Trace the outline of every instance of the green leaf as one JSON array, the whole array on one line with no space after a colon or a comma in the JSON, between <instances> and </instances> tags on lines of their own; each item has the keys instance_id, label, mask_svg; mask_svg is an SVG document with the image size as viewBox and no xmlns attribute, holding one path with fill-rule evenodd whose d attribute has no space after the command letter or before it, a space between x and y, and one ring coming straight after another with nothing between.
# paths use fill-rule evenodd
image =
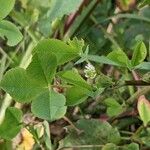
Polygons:
<instances>
[{"instance_id":1,"label":"green leaf","mask_svg":"<svg viewBox=\"0 0 150 150\"><path fill-rule=\"evenodd\" d=\"M9 140L13 138L17 135L20 130L22 126L20 123L21 123L22 114L21 110L18 109L13 107L9 107L8 109L7 107L5 118L1 125L0 126L0 136L1 138Z\"/></svg>"},{"instance_id":2,"label":"green leaf","mask_svg":"<svg viewBox=\"0 0 150 150\"><path fill-rule=\"evenodd\" d=\"M119 104L115 99L111 98L108 98L104 101L107 106L107 112L108 116L112 117L115 116L116 116L123 112L124 110L122 106L122 105Z\"/></svg>"},{"instance_id":3,"label":"green leaf","mask_svg":"<svg viewBox=\"0 0 150 150\"><path fill-rule=\"evenodd\" d=\"M52 0L51 3L51 8L47 13L47 14L43 20L43 24L42 22L40 26L43 28L41 28L43 33L46 35L49 35L50 33L50 24L54 21L56 20L54 19L59 19L61 20L64 15L69 15L71 13L76 11L79 7L82 1L83 0L78 0L74 1L70 0L62 0L60 1L56 0ZM47 33L44 32L47 31Z\"/></svg>"},{"instance_id":4,"label":"green leaf","mask_svg":"<svg viewBox=\"0 0 150 150\"><path fill-rule=\"evenodd\" d=\"M96 82L96 86L99 88L102 87L108 87L113 86L114 83L112 79L108 76L102 73L99 73L99 74L96 79L95 82Z\"/></svg>"},{"instance_id":5,"label":"green leaf","mask_svg":"<svg viewBox=\"0 0 150 150\"><path fill-rule=\"evenodd\" d=\"M61 20L64 15L68 15L76 11L79 7L82 1L83 0L74 0L76 1L68 0L60 0L62 1L55 0L51 0L51 8L43 18L39 25L40 29L44 35L48 37L50 35L51 29L51 25L52 21L55 21L55 19L59 19Z\"/></svg>"},{"instance_id":6,"label":"green leaf","mask_svg":"<svg viewBox=\"0 0 150 150\"><path fill-rule=\"evenodd\" d=\"M147 72L147 73L143 75L142 80L143 81L149 83L150 83L150 72Z\"/></svg>"},{"instance_id":7,"label":"green leaf","mask_svg":"<svg viewBox=\"0 0 150 150\"><path fill-rule=\"evenodd\" d=\"M0 20L1 20L7 16L13 8L15 3L15 0L0 0L0 7L1 5L0 12Z\"/></svg>"},{"instance_id":8,"label":"green leaf","mask_svg":"<svg viewBox=\"0 0 150 150\"><path fill-rule=\"evenodd\" d=\"M32 59L32 61L28 67L27 70L28 75L35 80L37 80L38 84L39 82L41 86L46 86L50 84L51 83L56 71L57 65L57 61L56 56L52 53L45 51L39 51L35 53Z\"/></svg>"},{"instance_id":9,"label":"green leaf","mask_svg":"<svg viewBox=\"0 0 150 150\"><path fill-rule=\"evenodd\" d=\"M71 84L85 88L91 90L92 89L90 85L79 75L80 74L73 70L69 70L67 71L62 71L57 73L58 76L62 79Z\"/></svg>"},{"instance_id":10,"label":"green leaf","mask_svg":"<svg viewBox=\"0 0 150 150\"><path fill-rule=\"evenodd\" d=\"M116 50L114 51L113 51L107 55L107 58L113 61L123 67L130 67L129 59L128 58L126 54L121 50Z\"/></svg>"},{"instance_id":11,"label":"green leaf","mask_svg":"<svg viewBox=\"0 0 150 150\"><path fill-rule=\"evenodd\" d=\"M52 148L53 150L52 145L50 133L49 122L48 122L44 120L43 124L44 126L45 131L44 135L44 139L46 147L51 150Z\"/></svg>"},{"instance_id":12,"label":"green leaf","mask_svg":"<svg viewBox=\"0 0 150 150\"><path fill-rule=\"evenodd\" d=\"M142 62L143 62L147 55L147 51L146 47L144 43L140 41L140 43L139 41L134 50L134 51L131 62L132 66L136 66L140 64Z\"/></svg>"},{"instance_id":13,"label":"green leaf","mask_svg":"<svg viewBox=\"0 0 150 150\"><path fill-rule=\"evenodd\" d=\"M125 145L122 150L140 150L139 147L140 146L136 143L130 143L132 144Z\"/></svg>"},{"instance_id":14,"label":"green leaf","mask_svg":"<svg viewBox=\"0 0 150 150\"><path fill-rule=\"evenodd\" d=\"M121 65L115 62L116 61L111 60L104 56L91 55L87 55L87 59L91 61L93 61L99 63L112 65L116 66L120 66Z\"/></svg>"},{"instance_id":15,"label":"green leaf","mask_svg":"<svg viewBox=\"0 0 150 150\"><path fill-rule=\"evenodd\" d=\"M57 93L52 90L47 90L47 91L41 94L33 100L31 107L32 113L36 116L42 119L48 120L49 121L53 121L57 119L59 119L64 116L65 112L66 114L66 109L67 107L65 105L66 100L64 96L61 94Z\"/></svg>"},{"instance_id":16,"label":"green leaf","mask_svg":"<svg viewBox=\"0 0 150 150\"><path fill-rule=\"evenodd\" d=\"M71 47L76 48L80 50L82 50L82 49L84 45L84 40L83 39L79 40L75 37L74 36L73 40L68 40L68 43Z\"/></svg>"},{"instance_id":17,"label":"green leaf","mask_svg":"<svg viewBox=\"0 0 150 150\"><path fill-rule=\"evenodd\" d=\"M150 128L148 127L144 128L142 128L140 132L137 134L135 138L140 141L145 145L148 147L150 147Z\"/></svg>"},{"instance_id":18,"label":"green leaf","mask_svg":"<svg viewBox=\"0 0 150 150\"><path fill-rule=\"evenodd\" d=\"M143 62L141 63L137 66L133 69L147 70L150 70L150 62Z\"/></svg>"},{"instance_id":19,"label":"green leaf","mask_svg":"<svg viewBox=\"0 0 150 150\"><path fill-rule=\"evenodd\" d=\"M90 92L88 89L84 88L83 88L80 86L76 86L69 88L66 92L66 105L68 106L72 106L77 105L85 101L88 97L88 95Z\"/></svg>"},{"instance_id":20,"label":"green leaf","mask_svg":"<svg viewBox=\"0 0 150 150\"><path fill-rule=\"evenodd\" d=\"M19 43L22 39L23 37L21 33L17 27L12 23L10 22L5 20L1 20L0 23L0 37L5 38L6 36L7 40L7 44L10 46L14 46Z\"/></svg>"},{"instance_id":21,"label":"green leaf","mask_svg":"<svg viewBox=\"0 0 150 150\"><path fill-rule=\"evenodd\" d=\"M79 7L82 1L83 0L74 0L76 1L68 0L60 0L62 1L55 0L51 0L51 8L49 12L48 13L48 17L50 22L54 20L56 18L57 18L61 19L64 15L68 15L73 12L77 10Z\"/></svg>"},{"instance_id":22,"label":"green leaf","mask_svg":"<svg viewBox=\"0 0 150 150\"><path fill-rule=\"evenodd\" d=\"M54 53L56 56L58 65L60 65L72 60L73 59L77 57L81 52L81 50L75 47L70 46L63 42L59 40L55 39L47 39L40 41L34 49L34 53L40 51L43 53Z\"/></svg>"},{"instance_id":23,"label":"green leaf","mask_svg":"<svg viewBox=\"0 0 150 150\"><path fill-rule=\"evenodd\" d=\"M150 105L149 101L145 99L146 98L142 96L138 99L138 103L137 107L140 117L144 124L144 126L147 126L148 122L149 124L150 118Z\"/></svg>"},{"instance_id":24,"label":"green leaf","mask_svg":"<svg viewBox=\"0 0 150 150\"><path fill-rule=\"evenodd\" d=\"M25 70L21 68L15 68L10 70L9 70L4 76L0 84L1 88L10 94L13 98L14 99L18 102L29 102L36 96L41 92L44 90L44 89L39 86L40 85L28 76L26 70Z\"/></svg>"},{"instance_id":25,"label":"green leaf","mask_svg":"<svg viewBox=\"0 0 150 150\"><path fill-rule=\"evenodd\" d=\"M80 57L81 57L76 63L75 61L75 65L79 64L89 59L87 59L87 58L89 51L89 46L87 46L85 51L84 52L83 54L82 52Z\"/></svg>"},{"instance_id":26,"label":"green leaf","mask_svg":"<svg viewBox=\"0 0 150 150\"><path fill-rule=\"evenodd\" d=\"M30 20L32 15L30 11L30 14L29 12L27 13L23 11L19 12L21 11L13 10L10 15L13 19L14 21L20 25L21 25L21 27L25 28L26 26L30 26L31 22L31 20Z\"/></svg>"},{"instance_id":27,"label":"green leaf","mask_svg":"<svg viewBox=\"0 0 150 150\"><path fill-rule=\"evenodd\" d=\"M104 122L97 120L92 119L90 120L81 119L75 124L77 128L83 131L80 135L73 129L72 128L68 130L69 134L61 141L60 146L61 147L68 147L76 145L101 145L101 144L103 145L108 143L112 143L117 144L120 142L120 135L117 129L112 127L108 122ZM92 148L89 150L99 150L99 148ZM86 150L88 148L86 148L82 150Z\"/></svg>"},{"instance_id":28,"label":"green leaf","mask_svg":"<svg viewBox=\"0 0 150 150\"><path fill-rule=\"evenodd\" d=\"M117 50L113 51L107 55L107 58L113 61L119 65L125 67L127 67L129 64L129 60L126 54L121 50Z\"/></svg>"}]
</instances>

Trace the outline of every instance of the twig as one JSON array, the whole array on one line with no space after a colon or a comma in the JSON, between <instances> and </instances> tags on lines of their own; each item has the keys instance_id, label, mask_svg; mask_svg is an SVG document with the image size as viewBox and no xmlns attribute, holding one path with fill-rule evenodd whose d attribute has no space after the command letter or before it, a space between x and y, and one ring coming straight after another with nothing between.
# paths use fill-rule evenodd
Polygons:
<instances>
[{"instance_id":1,"label":"twig","mask_svg":"<svg viewBox=\"0 0 150 150\"><path fill-rule=\"evenodd\" d=\"M131 139L141 144L142 144L141 141L137 140L137 138L136 138L139 133L144 129L144 126L142 124L131 137Z\"/></svg>"},{"instance_id":2,"label":"twig","mask_svg":"<svg viewBox=\"0 0 150 150\"><path fill-rule=\"evenodd\" d=\"M80 134L84 131L79 130L72 122L70 119L64 116L63 119L69 123L77 132L79 134Z\"/></svg>"},{"instance_id":3,"label":"twig","mask_svg":"<svg viewBox=\"0 0 150 150\"><path fill-rule=\"evenodd\" d=\"M142 81L143 80L131 80L133 81L129 80L124 82L126 83L123 85L127 86L125 85L138 86L150 86L150 83Z\"/></svg>"},{"instance_id":4,"label":"twig","mask_svg":"<svg viewBox=\"0 0 150 150\"><path fill-rule=\"evenodd\" d=\"M79 7L79 9L74 13L70 15L67 19L66 23L65 24L64 33L66 33L70 27L74 22L77 16L80 15L80 14L82 11L84 7L84 6L88 5L90 1L88 0L83 0L83 1Z\"/></svg>"},{"instance_id":5,"label":"twig","mask_svg":"<svg viewBox=\"0 0 150 150\"><path fill-rule=\"evenodd\" d=\"M126 101L128 104L132 104L136 98L137 99L139 96L143 95L148 94L146 93L150 92L150 86L146 87L145 87L135 93Z\"/></svg>"},{"instance_id":6,"label":"twig","mask_svg":"<svg viewBox=\"0 0 150 150\"><path fill-rule=\"evenodd\" d=\"M134 77L134 78L138 84L139 81L139 85L142 84L140 85L149 86L147 87L146 87L142 89L141 90L138 86L138 91L131 96L127 101L128 104L132 104L136 98L140 97L139 96L147 94L149 91L150 93L150 83L149 83L139 80L140 78L138 74L134 71L132 71L132 73Z\"/></svg>"}]
</instances>

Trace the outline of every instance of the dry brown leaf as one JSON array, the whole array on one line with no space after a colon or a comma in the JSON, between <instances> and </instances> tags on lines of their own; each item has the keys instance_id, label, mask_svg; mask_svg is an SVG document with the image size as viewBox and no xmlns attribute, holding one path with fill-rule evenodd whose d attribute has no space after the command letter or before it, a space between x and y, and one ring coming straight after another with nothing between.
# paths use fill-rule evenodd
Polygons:
<instances>
[{"instance_id":1,"label":"dry brown leaf","mask_svg":"<svg viewBox=\"0 0 150 150\"><path fill-rule=\"evenodd\" d=\"M33 136L25 127L24 130L23 128L21 133L22 137L22 141L20 145L18 146L16 150L32 150L33 147L35 143Z\"/></svg>"}]
</instances>

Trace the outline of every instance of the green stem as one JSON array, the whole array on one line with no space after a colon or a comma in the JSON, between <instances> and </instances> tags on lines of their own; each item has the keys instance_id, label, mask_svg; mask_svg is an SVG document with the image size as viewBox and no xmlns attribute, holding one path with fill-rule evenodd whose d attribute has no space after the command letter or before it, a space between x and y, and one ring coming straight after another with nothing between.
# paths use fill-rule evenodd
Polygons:
<instances>
[{"instance_id":1,"label":"green stem","mask_svg":"<svg viewBox=\"0 0 150 150\"><path fill-rule=\"evenodd\" d=\"M34 33L29 27L26 27L25 29L29 36L30 36L34 43L36 43L40 40L38 38Z\"/></svg>"},{"instance_id":2,"label":"green stem","mask_svg":"<svg viewBox=\"0 0 150 150\"><path fill-rule=\"evenodd\" d=\"M91 148L89 149L97 148L101 148L105 145L80 145L76 146L73 146L63 147L57 150L62 150L71 149L75 149L88 148L88 149Z\"/></svg>"},{"instance_id":3,"label":"green stem","mask_svg":"<svg viewBox=\"0 0 150 150\"><path fill-rule=\"evenodd\" d=\"M132 86L128 86L129 91L130 95L133 95L134 93L134 88ZM125 77L127 80L130 79L130 76L127 68L125 71Z\"/></svg>"},{"instance_id":4,"label":"green stem","mask_svg":"<svg viewBox=\"0 0 150 150\"><path fill-rule=\"evenodd\" d=\"M52 150L53 150L53 146L51 142L51 137L49 123L46 121L43 122L43 123L45 130L45 142L47 149Z\"/></svg>"},{"instance_id":5,"label":"green stem","mask_svg":"<svg viewBox=\"0 0 150 150\"><path fill-rule=\"evenodd\" d=\"M121 137L122 140L130 141L132 139L129 137Z\"/></svg>"},{"instance_id":6,"label":"green stem","mask_svg":"<svg viewBox=\"0 0 150 150\"><path fill-rule=\"evenodd\" d=\"M120 131L120 133L129 135L133 135L134 133L133 132L125 131Z\"/></svg>"},{"instance_id":7,"label":"green stem","mask_svg":"<svg viewBox=\"0 0 150 150\"><path fill-rule=\"evenodd\" d=\"M3 56L0 63L1 63L0 68L0 82L2 79L3 75L5 71L5 66L7 61L7 57L4 55Z\"/></svg>"},{"instance_id":8,"label":"green stem","mask_svg":"<svg viewBox=\"0 0 150 150\"><path fill-rule=\"evenodd\" d=\"M110 20L115 17L119 19L122 18L133 19L140 20L150 23L150 19L148 17L140 16L142 15L133 14L126 13L122 14L117 14L113 16L109 17L106 19L101 21L102 24L104 22Z\"/></svg>"},{"instance_id":9,"label":"green stem","mask_svg":"<svg viewBox=\"0 0 150 150\"><path fill-rule=\"evenodd\" d=\"M6 94L5 99L3 101L0 111L0 125L2 123L4 118L6 109L9 107L12 101L12 98L8 95L10 94Z\"/></svg>"},{"instance_id":10,"label":"green stem","mask_svg":"<svg viewBox=\"0 0 150 150\"><path fill-rule=\"evenodd\" d=\"M136 138L139 136L138 135L144 128L144 126L142 124L131 137L131 139L141 144L142 144L141 140Z\"/></svg>"}]
</instances>

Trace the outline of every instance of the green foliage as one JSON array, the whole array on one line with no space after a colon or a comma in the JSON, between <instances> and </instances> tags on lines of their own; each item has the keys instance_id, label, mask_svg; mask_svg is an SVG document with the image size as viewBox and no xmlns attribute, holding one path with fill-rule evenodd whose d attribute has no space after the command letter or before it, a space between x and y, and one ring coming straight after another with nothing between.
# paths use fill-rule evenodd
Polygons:
<instances>
[{"instance_id":1,"label":"green foliage","mask_svg":"<svg viewBox=\"0 0 150 150\"><path fill-rule=\"evenodd\" d=\"M74 85L83 87L90 90L92 89L90 85L78 74L79 73L74 70L69 70L67 71L58 72L57 75L64 80L69 83Z\"/></svg>"},{"instance_id":2,"label":"green foliage","mask_svg":"<svg viewBox=\"0 0 150 150\"><path fill-rule=\"evenodd\" d=\"M4 39L6 36L7 40L7 44L10 46L14 46L18 44L22 39L23 38L22 35L16 26L12 23L8 21L4 20L1 19L3 19L8 15L13 8L15 4L15 0L5 0L7 1L0 0L0 7L1 5L0 14L0 37Z\"/></svg>"},{"instance_id":3,"label":"green foliage","mask_svg":"<svg viewBox=\"0 0 150 150\"><path fill-rule=\"evenodd\" d=\"M70 46L63 42L59 40L53 39L47 39L40 41L35 48L34 47L33 54L34 52L38 52L42 51L42 53L54 53L57 59L57 64L60 65L72 60L73 59L77 57L81 53L81 49L79 49L76 47Z\"/></svg>"},{"instance_id":4,"label":"green foliage","mask_svg":"<svg viewBox=\"0 0 150 150\"><path fill-rule=\"evenodd\" d=\"M138 134L134 137L136 141L137 140L142 142L140 143L144 143L142 144L146 145L149 149L150 145L150 141L149 143L150 137L149 139L150 135L150 128L148 127L146 128L142 128Z\"/></svg>"},{"instance_id":5,"label":"green foliage","mask_svg":"<svg viewBox=\"0 0 150 150\"><path fill-rule=\"evenodd\" d=\"M150 72L150 9L148 0L137 1L133 0L110 1L88 0L21 0L0 0L0 70L0 100L0 149L17 149L21 146L25 149L48 149L52 150L61 149L120 150L129 150L150 149L150 128L148 127L150 119L149 86ZM26 127L30 133L24 133L20 129ZM14 139L17 134L21 136Z\"/></svg>"},{"instance_id":6,"label":"green foliage","mask_svg":"<svg viewBox=\"0 0 150 150\"><path fill-rule=\"evenodd\" d=\"M137 66L138 65L142 62L143 62L147 55L147 50L145 44L142 42L138 42L134 50L134 51L131 62L132 66Z\"/></svg>"},{"instance_id":7,"label":"green foliage","mask_svg":"<svg viewBox=\"0 0 150 150\"><path fill-rule=\"evenodd\" d=\"M7 16L13 8L15 3L15 0L0 0L0 7L1 5L0 14L0 20L1 20Z\"/></svg>"},{"instance_id":8,"label":"green foliage","mask_svg":"<svg viewBox=\"0 0 150 150\"><path fill-rule=\"evenodd\" d=\"M105 87L103 88L113 86L114 83L110 77L105 75L102 73L100 73L98 77L96 79L96 83L97 87Z\"/></svg>"},{"instance_id":9,"label":"green foliage","mask_svg":"<svg viewBox=\"0 0 150 150\"><path fill-rule=\"evenodd\" d=\"M142 63L135 67L135 69L145 70L149 71L150 69L150 62L142 62Z\"/></svg>"},{"instance_id":10,"label":"green foliage","mask_svg":"<svg viewBox=\"0 0 150 150\"><path fill-rule=\"evenodd\" d=\"M29 102L41 92L44 90L44 89L39 86L39 84L30 78L25 70L21 68L16 68L9 70L5 75L2 81L1 82L1 88L6 91L13 97L15 101L20 102L24 102L22 103Z\"/></svg>"},{"instance_id":11,"label":"green foliage","mask_svg":"<svg viewBox=\"0 0 150 150\"><path fill-rule=\"evenodd\" d=\"M44 136L46 146L48 149L52 149L52 145L51 141L50 130L49 125L47 121L45 121L43 122L45 131L45 138Z\"/></svg>"},{"instance_id":12,"label":"green foliage","mask_svg":"<svg viewBox=\"0 0 150 150\"><path fill-rule=\"evenodd\" d=\"M48 13L49 22L51 22L57 18L61 19L64 15L67 15L73 12L78 9L82 1L83 0L78 0L74 1L70 0L61 0L61 2L56 0L51 0L51 5L52 9L50 9L50 11Z\"/></svg>"},{"instance_id":13,"label":"green foliage","mask_svg":"<svg viewBox=\"0 0 150 150\"><path fill-rule=\"evenodd\" d=\"M126 54L121 50L116 50L114 51L110 53L109 53L107 57L111 60L123 67L130 67L130 63L128 58Z\"/></svg>"},{"instance_id":14,"label":"green foliage","mask_svg":"<svg viewBox=\"0 0 150 150\"><path fill-rule=\"evenodd\" d=\"M77 49L81 51L79 52L82 53L82 48L84 47L84 43L85 44L83 39L79 40L75 37L74 36L73 40L68 39L70 40L68 40L68 44L72 47Z\"/></svg>"},{"instance_id":15,"label":"green foliage","mask_svg":"<svg viewBox=\"0 0 150 150\"><path fill-rule=\"evenodd\" d=\"M23 38L22 35L19 30L14 24L10 22L5 20L1 20L0 23L0 38L1 36L4 40L5 36L7 39L7 44L10 46L14 46L19 43L22 39Z\"/></svg>"},{"instance_id":16,"label":"green foliage","mask_svg":"<svg viewBox=\"0 0 150 150\"><path fill-rule=\"evenodd\" d=\"M107 112L108 116L113 117L113 116L117 116L118 115L124 111L123 106L118 103L115 99L111 98L108 98L104 101L107 106Z\"/></svg>"},{"instance_id":17,"label":"green foliage","mask_svg":"<svg viewBox=\"0 0 150 150\"><path fill-rule=\"evenodd\" d=\"M139 147L140 146L136 143L130 143L132 144L126 145L122 148L124 149L122 150L140 150Z\"/></svg>"},{"instance_id":18,"label":"green foliage","mask_svg":"<svg viewBox=\"0 0 150 150\"><path fill-rule=\"evenodd\" d=\"M78 133L72 129L70 129L68 136L63 140L61 142L61 147L64 147L76 145L92 145L105 144L110 142L116 144L118 144L119 143L121 139L120 140L120 135L117 129L113 128L109 123L96 120L92 119L93 120L89 120L81 119L83 120L79 120L76 125L82 132L79 137ZM95 149L97 148L92 148Z\"/></svg>"},{"instance_id":19,"label":"green foliage","mask_svg":"<svg viewBox=\"0 0 150 150\"><path fill-rule=\"evenodd\" d=\"M22 126L21 123L22 114L21 110L17 109L18 108L9 107L8 109L7 107L5 119L4 120L0 126L0 138L7 139L5 140L10 140L16 136L20 130Z\"/></svg>"},{"instance_id":20,"label":"green foliage","mask_svg":"<svg viewBox=\"0 0 150 150\"><path fill-rule=\"evenodd\" d=\"M40 85L44 87L45 85L45 87L49 85L52 81L55 75L56 70L57 66L57 61L56 56L52 53L47 51L43 52L41 51L37 51L33 56L32 61L29 65L26 70L28 74L32 79L37 81Z\"/></svg>"},{"instance_id":21,"label":"green foliage","mask_svg":"<svg viewBox=\"0 0 150 150\"><path fill-rule=\"evenodd\" d=\"M61 20L64 15L67 15L76 11L79 7L82 1L83 0L78 0L74 1L70 0L63 0L59 1L55 0L52 0L51 3L51 9L48 10L46 16L45 14L43 18L42 18L40 23L39 26L43 34L46 36L50 35L51 31L50 29L51 23L57 19Z\"/></svg>"},{"instance_id":22,"label":"green foliage","mask_svg":"<svg viewBox=\"0 0 150 150\"><path fill-rule=\"evenodd\" d=\"M79 104L83 102L87 99L89 94L90 94L90 91L87 89L80 86L74 86L70 88L66 91L66 101L67 99L66 104L67 106L71 106Z\"/></svg>"},{"instance_id":23,"label":"green foliage","mask_svg":"<svg viewBox=\"0 0 150 150\"><path fill-rule=\"evenodd\" d=\"M65 105L66 100L64 96L61 94L57 93L52 90L47 90L46 92L42 93L35 98L32 103L31 108L32 111L34 115L42 119L48 120L49 121L53 121L58 119L64 116L66 112L66 108L67 108Z\"/></svg>"},{"instance_id":24,"label":"green foliage","mask_svg":"<svg viewBox=\"0 0 150 150\"><path fill-rule=\"evenodd\" d=\"M24 103L33 101L32 104L32 110L33 114L38 117L46 120L53 121L63 117L66 112L66 107L65 105L66 101L65 97L61 94L54 92L51 88L51 84L56 72L57 66L58 65L66 62L72 59L77 56L78 56L79 51L81 51L81 46L79 50L75 48L79 48L72 45L70 46L61 41L52 39L48 39L50 40L46 40L42 41L34 48L32 61L29 65L26 70L21 68L15 68L7 72L0 84L2 88L10 94L15 100L16 101ZM79 74L75 73L72 71L66 71L68 72L63 72L59 73L59 75L75 85L80 85L84 87L85 88L91 89L91 86L86 83L86 81L81 78Z\"/></svg>"},{"instance_id":25,"label":"green foliage","mask_svg":"<svg viewBox=\"0 0 150 150\"><path fill-rule=\"evenodd\" d=\"M121 65L117 63L114 61L109 59L105 56L89 55L86 57L91 61L93 61L99 63L112 65L116 66L120 66Z\"/></svg>"},{"instance_id":26,"label":"green foliage","mask_svg":"<svg viewBox=\"0 0 150 150\"><path fill-rule=\"evenodd\" d=\"M142 80L148 83L150 83L150 72L147 72L147 73L143 75Z\"/></svg>"}]
</instances>

